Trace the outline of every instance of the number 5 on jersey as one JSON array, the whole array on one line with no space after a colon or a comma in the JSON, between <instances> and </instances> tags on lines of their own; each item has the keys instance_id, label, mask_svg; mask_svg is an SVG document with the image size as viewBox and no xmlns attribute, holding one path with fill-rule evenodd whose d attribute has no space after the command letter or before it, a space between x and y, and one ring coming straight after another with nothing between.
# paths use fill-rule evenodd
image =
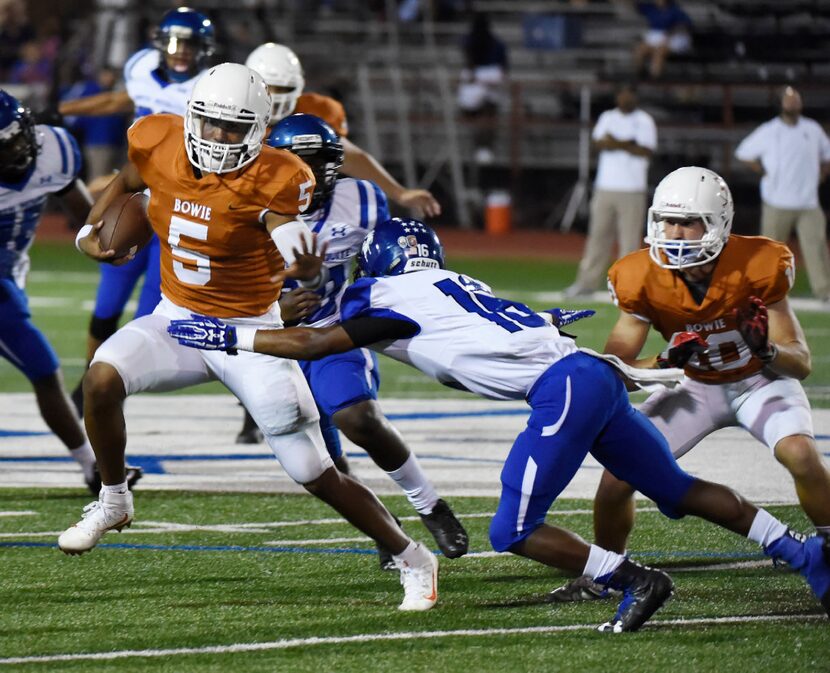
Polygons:
<instances>
[{"instance_id":1,"label":"number 5 on jersey","mask_svg":"<svg viewBox=\"0 0 830 673\"><path fill-rule=\"evenodd\" d=\"M173 266L175 274L182 282L192 285L202 286L207 285L211 277L210 258L202 253L187 249L182 243L182 237L203 241L207 241L208 231L207 225L191 221L174 215L171 219L169 229L168 240L173 256Z\"/></svg>"}]
</instances>

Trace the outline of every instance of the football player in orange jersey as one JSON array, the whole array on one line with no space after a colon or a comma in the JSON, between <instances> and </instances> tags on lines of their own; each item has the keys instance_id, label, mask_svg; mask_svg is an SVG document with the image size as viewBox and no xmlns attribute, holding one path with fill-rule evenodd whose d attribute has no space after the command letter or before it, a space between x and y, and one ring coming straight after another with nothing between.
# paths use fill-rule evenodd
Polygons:
<instances>
[{"instance_id":1,"label":"football player in orange jersey","mask_svg":"<svg viewBox=\"0 0 830 673\"><path fill-rule=\"evenodd\" d=\"M609 289L621 312L604 348L635 367L649 368L669 366L685 367L686 380L677 388L655 393L640 408L668 440L672 453L679 458L718 428L740 426L769 447L776 459L791 473L801 506L825 541L826 557L830 532L830 474L816 447L809 404L800 381L811 372L811 355L802 329L786 298L794 278L793 256L786 246L767 238L730 235L734 206L728 186L720 176L705 168L685 167L672 172L658 185L648 217L648 248L623 257L609 270ZM634 522L633 488L604 471L593 506L596 543L622 554ZM599 591L582 577L552 593L558 600L578 600L598 597ZM668 341L667 347L660 355L640 356L652 326Z\"/></svg>"},{"instance_id":2,"label":"football player in orange jersey","mask_svg":"<svg viewBox=\"0 0 830 673\"><path fill-rule=\"evenodd\" d=\"M224 317L237 324L282 326L277 300L282 285L271 281L279 271L315 288L328 280L313 238L298 216L309 205L315 180L306 163L291 153L263 146L271 99L262 78L244 65L226 63L206 71L194 87L185 118L157 113L139 120L129 129L129 161L95 204L85 225L76 240L80 249L95 260L114 261L114 250L102 250L98 237L101 215L118 194L150 188L148 215L161 243L162 300L153 313L128 323L98 349L84 381L85 421L103 481L100 498L85 508L83 519L60 535L58 543L63 552L76 555L92 549L107 531L129 526L133 518L132 494L126 488L123 464L126 439L123 403L126 396L140 392L172 390L215 379L222 381L249 409L286 473L371 538L393 550L405 592L400 610L428 611L437 600L437 561L432 553L406 536L379 500L366 487L336 470L324 446L316 405L297 363L249 353L206 355L172 342L165 332L171 318L184 318L195 312Z\"/></svg>"},{"instance_id":3,"label":"football player in orange jersey","mask_svg":"<svg viewBox=\"0 0 830 673\"><path fill-rule=\"evenodd\" d=\"M281 119L293 113L313 114L325 120L341 138L344 148L344 162L340 172L353 178L370 180L378 185L390 199L399 205L430 217L440 215L441 206L428 190L405 187L396 181L374 157L347 139L348 127L343 106L337 101L327 96L303 92L305 81L301 64L295 53L288 46L272 43L266 43L256 48L247 58L246 65L259 73L267 83L272 97L272 108L269 125L273 125Z\"/></svg>"}]
</instances>

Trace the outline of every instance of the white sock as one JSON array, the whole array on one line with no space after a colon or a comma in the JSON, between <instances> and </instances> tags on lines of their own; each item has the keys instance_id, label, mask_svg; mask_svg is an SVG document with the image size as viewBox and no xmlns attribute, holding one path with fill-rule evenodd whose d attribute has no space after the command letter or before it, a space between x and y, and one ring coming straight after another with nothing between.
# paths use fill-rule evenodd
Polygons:
<instances>
[{"instance_id":1,"label":"white sock","mask_svg":"<svg viewBox=\"0 0 830 673\"><path fill-rule=\"evenodd\" d=\"M420 514L430 514L439 498L433 486L421 468L415 454L411 454L400 468L386 473L396 482L406 495L407 499Z\"/></svg>"},{"instance_id":2,"label":"white sock","mask_svg":"<svg viewBox=\"0 0 830 673\"><path fill-rule=\"evenodd\" d=\"M588 560L582 574L587 575L595 579L611 574L625 560L624 556L614 552L605 550L591 543Z\"/></svg>"},{"instance_id":3,"label":"white sock","mask_svg":"<svg viewBox=\"0 0 830 673\"><path fill-rule=\"evenodd\" d=\"M412 540L404 550L399 554L393 556L394 560L400 565L411 567L423 566L426 562L430 553L423 545Z\"/></svg>"},{"instance_id":4,"label":"white sock","mask_svg":"<svg viewBox=\"0 0 830 673\"><path fill-rule=\"evenodd\" d=\"M759 508L748 533L747 538L765 547L782 537L788 530L787 526L763 509Z\"/></svg>"},{"instance_id":5,"label":"white sock","mask_svg":"<svg viewBox=\"0 0 830 673\"><path fill-rule=\"evenodd\" d=\"M73 459L81 466L85 479L91 479L93 475L96 462L96 458L88 439L82 445L74 449L70 449L70 453Z\"/></svg>"},{"instance_id":6,"label":"white sock","mask_svg":"<svg viewBox=\"0 0 830 673\"><path fill-rule=\"evenodd\" d=\"M101 493L125 494L128 490L127 482L125 481L119 484L109 485L104 484L101 489Z\"/></svg>"}]
</instances>

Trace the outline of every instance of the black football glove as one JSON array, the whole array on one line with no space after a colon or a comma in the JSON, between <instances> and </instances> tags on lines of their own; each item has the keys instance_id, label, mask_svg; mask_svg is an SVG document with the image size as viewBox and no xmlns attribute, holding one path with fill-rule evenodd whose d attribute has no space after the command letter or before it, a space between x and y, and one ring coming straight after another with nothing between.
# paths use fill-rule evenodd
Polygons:
<instances>
[{"instance_id":1,"label":"black football glove","mask_svg":"<svg viewBox=\"0 0 830 673\"><path fill-rule=\"evenodd\" d=\"M687 331L685 332L679 332L672 335L670 342L661 354L657 356L657 366L660 368L684 368L693 355L705 353L708 348L708 343L696 332Z\"/></svg>"}]
</instances>

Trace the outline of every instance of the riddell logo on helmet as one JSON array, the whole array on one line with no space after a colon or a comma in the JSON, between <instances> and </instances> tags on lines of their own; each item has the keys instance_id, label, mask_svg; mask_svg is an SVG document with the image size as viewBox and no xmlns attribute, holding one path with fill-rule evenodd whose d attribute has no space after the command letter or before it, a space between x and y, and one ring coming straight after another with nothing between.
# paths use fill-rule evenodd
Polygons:
<instances>
[{"instance_id":1,"label":"riddell logo on helmet","mask_svg":"<svg viewBox=\"0 0 830 673\"><path fill-rule=\"evenodd\" d=\"M677 203L665 202L663 205L668 208L675 208L682 209L686 208L686 204L681 203Z\"/></svg>"}]
</instances>

